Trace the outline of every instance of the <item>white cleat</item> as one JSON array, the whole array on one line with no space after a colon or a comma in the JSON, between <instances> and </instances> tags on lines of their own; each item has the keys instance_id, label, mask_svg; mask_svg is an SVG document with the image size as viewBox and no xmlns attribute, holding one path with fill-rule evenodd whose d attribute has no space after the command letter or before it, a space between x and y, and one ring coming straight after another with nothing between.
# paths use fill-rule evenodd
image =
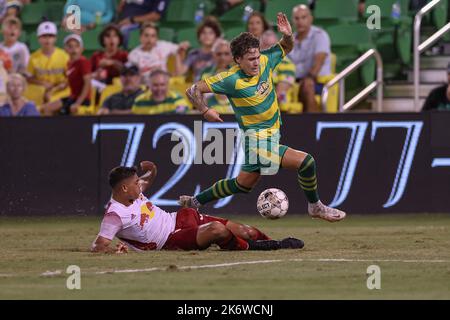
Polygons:
<instances>
[{"instance_id":1,"label":"white cleat","mask_svg":"<svg viewBox=\"0 0 450 320\"><path fill-rule=\"evenodd\" d=\"M184 195L179 197L179 201L178 202L181 207L188 208L194 208L196 209L200 207L200 205L196 199L195 197L191 196Z\"/></svg>"},{"instance_id":2,"label":"white cleat","mask_svg":"<svg viewBox=\"0 0 450 320\"><path fill-rule=\"evenodd\" d=\"M318 218L331 222L336 222L342 220L346 217L346 213L340 210L326 206L319 200L318 202L313 204L309 203L308 206L308 211L309 215L313 218Z\"/></svg>"}]
</instances>

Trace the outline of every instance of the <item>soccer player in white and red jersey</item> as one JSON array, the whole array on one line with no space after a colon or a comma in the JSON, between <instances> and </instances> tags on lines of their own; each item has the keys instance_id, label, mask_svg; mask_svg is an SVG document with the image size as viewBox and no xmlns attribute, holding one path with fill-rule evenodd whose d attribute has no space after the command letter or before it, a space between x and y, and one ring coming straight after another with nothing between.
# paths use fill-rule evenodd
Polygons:
<instances>
[{"instance_id":1,"label":"soccer player in white and red jersey","mask_svg":"<svg viewBox=\"0 0 450 320\"><path fill-rule=\"evenodd\" d=\"M257 250L300 249L305 245L302 240L289 237L279 241L271 239L256 228L221 218L202 214L196 209L184 208L172 213L167 212L152 204L142 193L152 185L157 173L157 168L152 162L144 161L140 165L142 170L147 171L143 176L138 177L136 167L119 167L112 169L109 175L109 182L112 189L112 195L101 224L100 231L91 248L92 252L120 253L127 252L129 247L137 251L158 250L200 250L208 248L212 244L217 244L221 249L230 250ZM120 240L116 249L109 247L115 236Z\"/></svg>"}]
</instances>

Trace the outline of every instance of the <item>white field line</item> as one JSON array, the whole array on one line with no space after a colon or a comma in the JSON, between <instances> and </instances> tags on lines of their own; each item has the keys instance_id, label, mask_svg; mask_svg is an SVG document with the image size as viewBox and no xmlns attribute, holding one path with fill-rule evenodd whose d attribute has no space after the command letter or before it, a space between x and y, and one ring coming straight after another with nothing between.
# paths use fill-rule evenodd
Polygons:
<instances>
[{"instance_id":1,"label":"white field line","mask_svg":"<svg viewBox=\"0 0 450 320\"><path fill-rule=\"evenodd\" d=\"M450 260L422 260L412 259L408 260L396 259L359 259L329 258L307 259L298 258L296 259L287 259L265 260L245 261L228 263L203 265L183 266L174 266L172 270L171 267L157 267L137 269L123 269L104 271L99 271L90 273L88 272L83 274L104 274L127 273L138 273L158 271L183 270L190 270L216 268L231 267L241 265L262 264L286 262L365 262L369 263L380 262L414 263L450 263ZM53 273L48 271L40 275L42 276L51 276L61 274L57 271Z\"/></svg>"}]
</instances>

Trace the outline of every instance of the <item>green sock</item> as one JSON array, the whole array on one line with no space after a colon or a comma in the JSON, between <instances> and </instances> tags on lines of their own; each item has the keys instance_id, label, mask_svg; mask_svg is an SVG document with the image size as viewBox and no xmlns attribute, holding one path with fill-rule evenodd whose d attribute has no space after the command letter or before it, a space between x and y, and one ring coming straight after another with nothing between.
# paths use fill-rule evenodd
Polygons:
<instances>
[{"instance_id":1,"label":"green sock","mask_svg":"<svg viewBox=\"0 0 450 320\"><path fill-rule=\"evenodd\" d=\"M308 154L300 166L298 170L298 181L301 187L304 191L306 196L309 203L316 203L319 199L317 183L316 170L316 166L314 158Z\"/></svg>"},{"instance_id":2,"label":"green sock","mask_svg":"<svg viewBox=\"0 0 450 320\"><path fill-rule=\"evenodd\" d=\"M251 190L251 188L247 188L242 186L238 183L236 178L231 179L224 179L216 182L209 188L201 192L195 196L196 200L202 205L211 201L230 196L234 194L241 193L249 193Z\"/></svg>"}]
</instances>

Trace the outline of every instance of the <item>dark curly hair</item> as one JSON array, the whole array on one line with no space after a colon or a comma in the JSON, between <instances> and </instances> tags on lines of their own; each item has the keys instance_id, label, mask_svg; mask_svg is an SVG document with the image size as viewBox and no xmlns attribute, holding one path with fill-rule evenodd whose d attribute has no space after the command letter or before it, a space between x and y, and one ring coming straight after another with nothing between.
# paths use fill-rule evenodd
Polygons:
<instances>
[{"instance_id":1,"label":"dark curly hair","mask_svg":"<svg viewBox=\"0 0 450 320\"><path fill-rule=\"evenodd\" d=\"M233 57L236 61L237 58L243 57L250 49L256 48L260 49L260 43L259 39L254 36L250 33L249 32L246 32L242 33L231 41L231 49Z\"/></svg>"},{"instance_id":2,"label":"dark curly hair","mask_svg":"<svg viewBox=\"0 0 450 320\"><path fill-rule=\"evenodd\" d=\"M197 39L200 39L200 36L204 29L208 27L212 29L215 34L216 38L219 38L222 34L221 26L219 21L215 17L211 16L207 16L204 20L199 26L197 29Z\"/></svg>"},{"instance_id":3,"label":"dark curly hair","mask_svg":"<svg viewBox=\"0 0 450 320\"><path fill-rule=\"evenodd\" d=\"M106 36L110 31L114 31L117 35L119 38L119 47L122 46L123 42L123 36L119 28L119 27L114 24L109 24L102 30L98 37L98 40L101 46L105 48L104 39Z\"/></svg>"}]
</instances>

